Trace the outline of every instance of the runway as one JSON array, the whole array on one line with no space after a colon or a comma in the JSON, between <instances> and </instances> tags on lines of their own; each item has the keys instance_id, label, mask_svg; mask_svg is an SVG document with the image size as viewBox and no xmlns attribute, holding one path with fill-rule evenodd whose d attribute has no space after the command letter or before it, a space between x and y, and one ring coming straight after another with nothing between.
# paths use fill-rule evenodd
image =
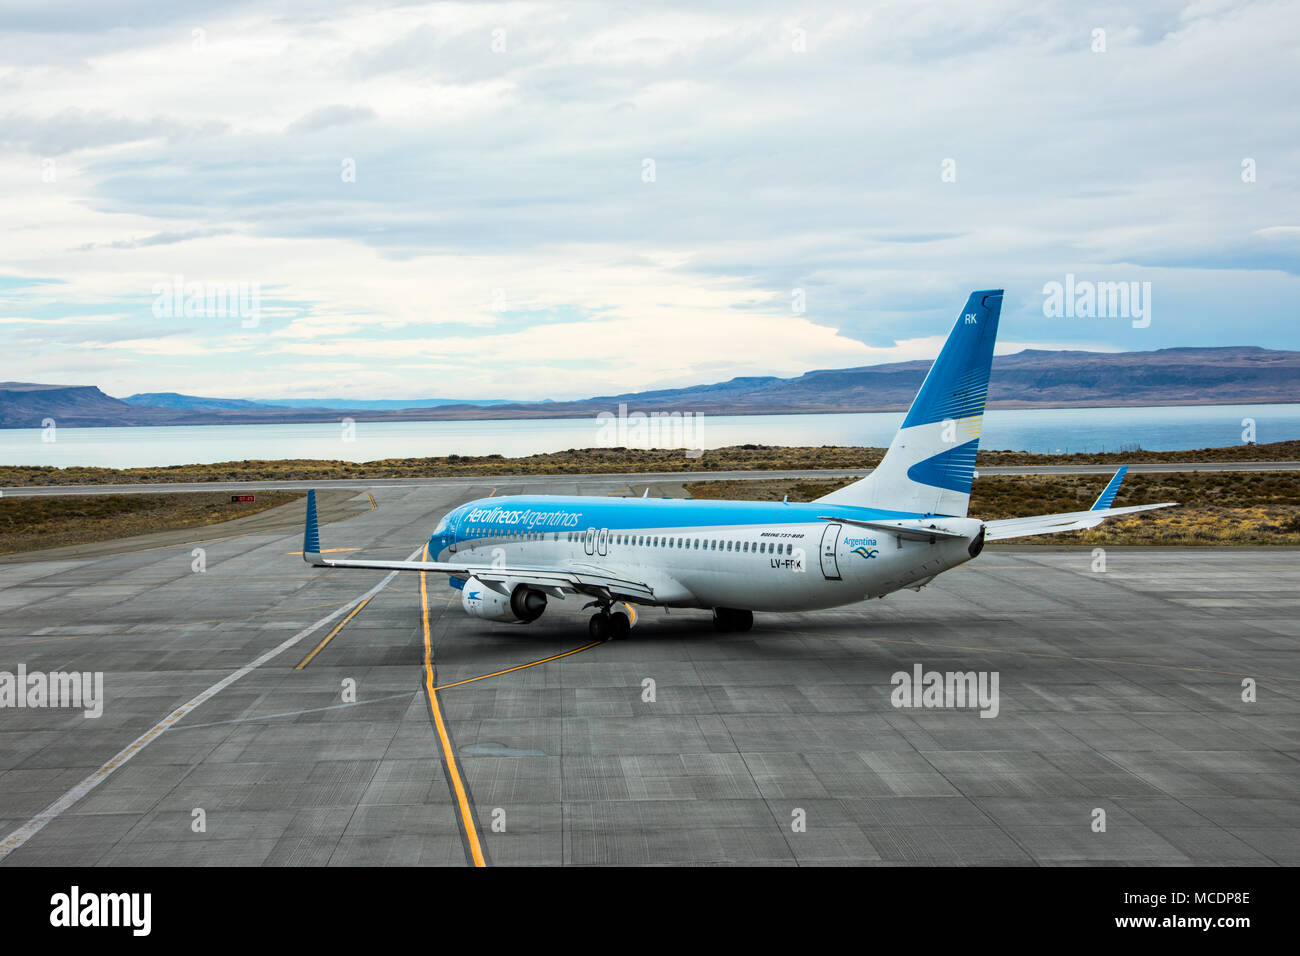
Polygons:
<instances>
[{"instance_id":1,"label":"runway","mask_svg":"<svg viewBox=\"0 0 1300 956\"><path fill-rule=\"evenodd\" d=\"M86 719L78 709L0 707L0 865L515 865L1300 864L1299 549L1109 550L1101 573L1090 549L991 550L921 590L828 612L758 615L750 633L715 635L704 612L645 611L629 640L589 646L579 601L558 602L533 626L494 625L466 617L443 578L414 574L310 569L298 558L299 535L258 528L233 538L212 527L155 549L70 559L0 563L0 672L103 671L104 715ZM490 493L604 494L653 476L614 476L352 483L366 509L322 527L323 546L399 558L409 556L450 506ZM976 708L896 708L891 675L923 670L997 673L998 716L984 719ZM1256 701L1242 701L1245 679L1256 682Z\"/></svg>"}]
</instances>

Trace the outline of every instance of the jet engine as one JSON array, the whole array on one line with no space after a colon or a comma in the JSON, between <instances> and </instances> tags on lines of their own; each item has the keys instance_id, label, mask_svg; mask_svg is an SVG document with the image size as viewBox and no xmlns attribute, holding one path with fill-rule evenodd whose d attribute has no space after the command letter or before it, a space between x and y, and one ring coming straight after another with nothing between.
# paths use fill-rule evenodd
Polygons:
<instances>
[{"instance_id":1,"label":"jet engine","mask_svg":"<svg viewBox=\"0 0 1300 956\"><path fill-rule=\"evenodd\" d=\"M508 597L485 586L474 577L470 577L461 590L461 606L469 615L486 620L515 623L530 623L538 619L546 609L548 601L547 595L541 591L521 584L514 587Z\"/></svg>"}]
</instances>

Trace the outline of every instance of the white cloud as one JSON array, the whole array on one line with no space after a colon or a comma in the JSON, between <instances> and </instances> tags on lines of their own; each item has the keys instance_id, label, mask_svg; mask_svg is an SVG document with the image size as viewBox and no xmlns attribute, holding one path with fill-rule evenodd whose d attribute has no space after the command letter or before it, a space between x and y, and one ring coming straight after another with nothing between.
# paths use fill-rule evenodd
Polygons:
<instances>
[{"instance_id":1,"label":"white cloud","mask_svg":"<svg viewBox=\"0 0 1300 956\"><path fill-rule=\"evenodd\" d=\"M56 13L0 12L1 199L7 214L0 245L6 275L58 279L62 283L0 293L13 358L26 369L102 376L136 391L173 390L260 396L315 388L311 368L333 371L356 396L563 397L929 356L971 288L1007 287L1002 346L1138 349L1203 344L1300 345L1294 318L1300 153L1290 116L1297 6L1265 2L1101 4L1083 13L1066 1L790 6L773 2L627 7L544 3L321 5L227 3L184 17L168 5L132 0L132 27L106 31L100 5L59 2ZM1044 323L1038 290L1069 271L1099 279L1150 278L1164 311L1147 330ZM198 282L258 282L264 310L257 330L155 320L151 288L177 274ZM1107 52L1089 49L1095 25L1107 28ZM956 159L956 182L940 181L943 159ZM808 312L790 312L792 290L803 289ZM1245 157L1257 163L1256 182L1241 179ZM655 161L655 182L642 181L643 160ZM1225 322L1224 301L1242 313Z\"/></svg>"}]
</instances>

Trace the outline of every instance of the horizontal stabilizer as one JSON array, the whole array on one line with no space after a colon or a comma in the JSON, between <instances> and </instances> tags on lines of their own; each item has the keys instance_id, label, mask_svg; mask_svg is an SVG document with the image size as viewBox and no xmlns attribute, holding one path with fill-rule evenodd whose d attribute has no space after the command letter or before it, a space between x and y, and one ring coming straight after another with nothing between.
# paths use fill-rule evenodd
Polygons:
<instances>
[{"instance_id":1,"label":"horizontal stabilizer","mask_svg":"<svg viewBox=\"0 0 1300 956\"><path fill-rule=\"evenodd\" d=\"M1106 508L1075 512L985 521L985 541L995 541L1034 535L1048 534L1087 529L1099 525L1105 518L1175 506L1176 502L1132 506L1117 508Z\"/></svg>"},{"instance_id":2,"label":"horizontal stabilizer","mask_svg":"<svg viewBox=\"0 0 1300 956\"><path fill-rule=\"evenodd\" d=\"M917 540L929 540L935 538L967 539L968 535L938 527L932 519L914 519L869 521L835 516L819 515L818 520L832 521Z\"/></svg>"}]
</instances>

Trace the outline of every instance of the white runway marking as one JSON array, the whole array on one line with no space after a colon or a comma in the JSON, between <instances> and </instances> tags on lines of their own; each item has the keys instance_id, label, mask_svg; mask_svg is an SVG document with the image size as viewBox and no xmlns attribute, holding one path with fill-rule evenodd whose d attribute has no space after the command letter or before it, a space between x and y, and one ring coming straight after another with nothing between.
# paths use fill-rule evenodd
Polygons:
<instances>
[{"instance_id":1,"label":"white runway marking","mask_svg":"<svg viewBox=\"0 0 1300 956\"><path fill-rule=\"evenodd\" d=\"M365 700L294 711L205 723L175 726L171 729L179 731L276 719L357 707L375 703L414 697L421 691L411 691Z\"/></svg>"},{"instance_id":2,"label":"white runway marking","mask_svg":"<svg viewBox=\"0 0 1300 956\"><path fill-rule=\"evenodd\" d=\"M9 835L0 845L0 861L23 845L53 820L76 803L185 716L232 684L290 648L312 633L350 611L359 604L383 590L399 572L393 571L371 589L296 634L210 687L174 711L57 800ZM424 551L421 545L406 560L413 561Z\"/></svg>"}]
</instances>

